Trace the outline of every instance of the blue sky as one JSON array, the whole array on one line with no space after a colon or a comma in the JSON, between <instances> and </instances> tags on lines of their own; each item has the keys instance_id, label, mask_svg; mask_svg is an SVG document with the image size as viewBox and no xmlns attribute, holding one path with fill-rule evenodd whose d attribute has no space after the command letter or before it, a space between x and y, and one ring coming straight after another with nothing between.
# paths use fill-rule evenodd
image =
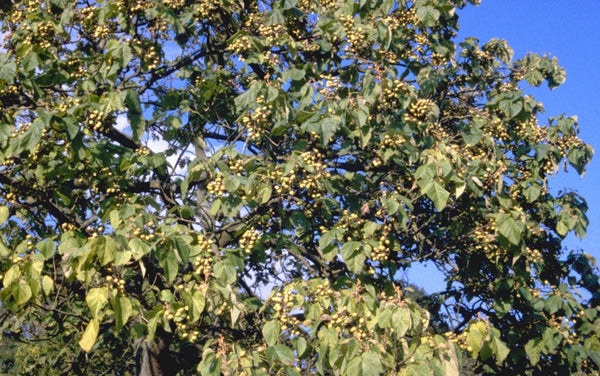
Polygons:
<instances>
[{"instance_id":1,"label":"blue sky","mask_svg":"<svg viewBox=\"0 0 600 376\"><path fill-rule=\"evenodd\" d=\"M574 3L556 0L483 0L479 7L469 6L459 12L460 33L457 42L469 37L477 37L482 44L493 38L506 39L515 52L515 59L531 52L556 56L567 72L567 80L563 85L551 91L545 86L534 88L525 87L526 91L544 104L547 116L554 116L562 113L578 116L581 132L580 137L595 149L596 155L582 179L576 172L559 174L549 182L552 192L567 188L574 190L586 198L589 206L588 216L590 223L587 236L582 240L571 235L563 245L571 249L583 249L600 261L600 129L599 125L600 97L600 0L580 0ZM417 269L408 273L409 280L413 280L430 292L437 290L441 281L431 267Z\"/></svg>"}]
</instances>

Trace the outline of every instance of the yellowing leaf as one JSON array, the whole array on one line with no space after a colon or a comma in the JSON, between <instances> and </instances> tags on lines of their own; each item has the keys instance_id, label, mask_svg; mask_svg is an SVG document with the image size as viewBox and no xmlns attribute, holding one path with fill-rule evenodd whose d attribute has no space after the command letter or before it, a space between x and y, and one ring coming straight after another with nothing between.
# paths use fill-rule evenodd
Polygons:
<instances>
[{"instance_id":1,"label":"yellowing leaf","mask_svg":"<svg viewBox=\"0 0 600 376\"><path fill-rule=\"evenodd\" d=\"M99 324L96 319L92 319L88 324L79 343L79 345L85 352L89 352L95 343L99 332Z\"/></svg>"},{"instance_id":2,"label":"yellowing leaf","mask_svg":"<svg viewBox=\"0 0 600 376\"><path fill-rule=\"evenodd\" d=\"M46 275L44 275L41 280L41 284L42 290L45 296L49 296L53 289L54 282L53 279Z\"/></svg>"},{"instance_id":3,"label":"yellowing leaf","mask_svg":"<svg viewBox=\"0 0 600 376\"><path fill-rule=\"evenodd\" d=\"M89 290L86 296L86 302L91 312L93 318L98 318L99 314L103 309L106 305L108 301L108 293L105 287L100 288L93 288Z\"/></svg>"},{"instance_id":4,"label":"yellowing leaf","mask_svg":"<svg viewBox=\"0 0 600 376\"><path fill-rule=\"evenodd\" d=\"M7 221L9 216L9 211L8 207L4 206L0 206L0 225Z\"/></svg>"}]
</instances>

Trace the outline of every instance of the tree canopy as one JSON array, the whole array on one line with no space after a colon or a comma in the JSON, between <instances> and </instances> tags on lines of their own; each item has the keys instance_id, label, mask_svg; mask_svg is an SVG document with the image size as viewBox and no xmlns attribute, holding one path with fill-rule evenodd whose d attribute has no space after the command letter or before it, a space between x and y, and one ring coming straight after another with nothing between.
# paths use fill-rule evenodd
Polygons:
<instances>
[{"instance_id":1,"label":"tree canopy","mask_svg":"<svg viewBox=\"0 0 600 376\"><path fill-rule=\"evenodd\" d=\"M3 39L0 49L0 288L1 371L15 374L204 375L318 375L598 374L600 363L600 288L595 260L582 251L563 250L562 241L571 232L583 238L587 225L585 200L573 191L551 192L547 180L560 169L569 167L582 175L593 149L578 138L576 116L546 117L542 103L526 93L527 86L560 86L566 76L555 57L532 54L516 59L505 40L456 39L463 0L299 0L250 1L208 0L14 0L1 2L0 17ZM422 261L434 265L447 281L436 294L423 294L404 281L403 271Z\"/></svg>"}]
</instances>

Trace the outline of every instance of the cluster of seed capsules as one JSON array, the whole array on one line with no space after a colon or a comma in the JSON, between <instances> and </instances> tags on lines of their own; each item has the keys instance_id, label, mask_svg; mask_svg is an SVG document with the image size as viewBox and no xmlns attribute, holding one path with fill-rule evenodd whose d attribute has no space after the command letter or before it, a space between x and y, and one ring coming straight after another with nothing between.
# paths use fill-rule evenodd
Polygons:
<instances>
[{"instance_id":1,"label":"cluster of seed capsules","mask_svg":"<svg viewBox=\"0 0 600 376\"><path fill-rule=\"evenodd\" d=\"M269 128L270 124L271 111L268 106L262 105L252 110L242 117L240 121L242 125L248 132L248 139L252 141L256 141L266 134ZM260 103L259 99L257 99L257 103Z\"/></svg>"},{"instance_id":2,"label":"cluster of seed capsules","mask_svg":"<svg viewBox=\"0 0 600 376\"><path fill-rule=\"evenodd\" d=\"M430 113L434 104L431 100L427 99L420 99L410 104L407 111L404 116L405 121L409 122L420 123L427 121Z\"/></svg>"},{"instance_id":3,"label":"cluster of seed capsules","mask_svg":"<svg viewBox=\"0 0 600 376\"><path fill-rule=\"evenodd\" d=\"M307 190L310 197L313 198L320 198L322 194L321 180L331 178L331 173L327 170L327 166L324 161L324 154L317 150L312 150L301 153L301 158L304 164L305 173L302 179L298 183L299 188Z\"/></svg>"},{"instance_id":4,"label":"cluster of seed capsules","mask_svg":"<svg viewBox=\"0 0 600 376\"><path fill-rule=\"evenodd\" d=\"M197 276L202 276L205 281L212 275L214 262L215 260L213 256L214 254L212 248L215 243L214 240L207 237L202 233L197 233L196 240L197 244L200 249L200 254L194 262L194 274Z\"/></svg>"},{"instance_id":5,"label":"cluster of seed capsules","mask_svg":"<svg viewBox=\"0 0 600 376\"><path fill-rule=\"evenodd\" d=\"M245 231L242 235L239 242L240 246L245 254L251 254L255 246L261 237L261 232L256 229L252 227Z\"/></svg>"}]
</instances>

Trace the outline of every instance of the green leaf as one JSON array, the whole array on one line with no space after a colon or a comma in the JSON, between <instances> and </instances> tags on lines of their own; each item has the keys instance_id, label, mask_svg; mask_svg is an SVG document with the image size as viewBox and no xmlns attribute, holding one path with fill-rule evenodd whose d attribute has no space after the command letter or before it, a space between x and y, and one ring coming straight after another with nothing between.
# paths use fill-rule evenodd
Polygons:
<instances>
[{"instance_id":1,"label":"green leaf","mask_svg":"<svg viewBox=\"0 0 600 376\"><path fill-rule=\"evenodd\" d=\"M166 250L159 253L159 263L163 270L166 278L169 283L173 282L177 276L178 270L178 264L177 257L174 251L170 250Z\"/></svg>"},{"instance_id":2,"label":"green leaf","mask_svg":"<svg viewBox=\"0 0 600 376\"><path fill-rule=\"evenodd\" d=\"M405 368L405 372L401 375L406 376L427 376L432 374L430 368L425 364L421 362L416 362L418 363L410 364Z\"/></svg>"},{"instance_id":3,"label":"green leaf","mask_svg":"<svg viewBox=\"0 0 600 376\"><path fill-rule=\"evenodd\" d=\"M541 187L536 183L533 184L528 186L523 190L523 194L529 204L535 201L540 196L541 192Z\"/></svg>"},{"instance_id":4,"label":"green leaf","mask_svg":"<svg viewBox=\"0 0 600 376\"><path fill-rule=\"evenodd\" d=\"M349 241L345 243L344 244L341 249L340 252L345 260L347 260L353 257L354 257L355 251L360 248L360 246L363 244L359 241Z\"/></svg>"},{"instance_id":5,"label":"green leaf","mask_svg":"<svg viewBox=\"0 0 600 376\"><path fill-rule=\"evenodd\" d=\"M260 188L262 188L260 193L260 203L263 204L267 203L271 198L272 196L272 187L269 185L265 185Z\"/></svg>"},{"instance_id":6,"label":"green leaf","mask_svg":"<svg viewBox=\"0 0 600 376\"><path fill-rule=\"evenodd\" d=\"M117 61L120 67L125 67L130 62L133 55L130 48L128 44L114 39L112 39L107 42L106 48L106 52L104 55L106 62L113 58Z\"/></svg>"},{"instance_id":7,"label":"green leaf","mask_svg":"<svg viewBox=\"0 0 600 376\"><path fill-rule=\"evenodd\" d=\"M486 328L484 322L478 321L470 324L467 330L467 337L466 341L468 346L470 346L472 350L472 354L475 356L480 352L483 346L483 340L485 336Z\"/></svg>"},{"instance_id":8,"label":"green leaf","mask_svg":"<svg viewBox=\"0 0 600 376\"><path fill-rule=\"evenodd\" d=\"M355 273L359 273L363 268L365 264L366 257L362 251L361 253L361 247L362 243L358 241L349 241L343 245L340 251L345 263L351 271Z\"/></svg>"},{"instance_id":9,"label":"green leaf","mask_svg":"<svg viewBox=\"0 0 600 376\"><path fill-rule=\"evenodd\" d=\"M282 73L282 80L284 81L288 81L286 80L290 79L293 81L298 81L302 80L305 76L306 71L298 69L297 69L293 69L287 70Z\"/></svg>"},{"instance_id":10,"label":"green leaf","mask_svg":"<svg viewBox=\"0 0 600 376\"><path fill-rule=\"evenodd\" d=\"M280 362L289 365L293 364L296 358L291 348L281 344L276 344L278 345L271 346L267 348L266 353L267 358L271 363L275 363Z\"/></svg>"},{"instance_id":11,"label":"green leaf","mask_svg":"<svg viewBox=\"0 0 600 376\"><path fill-rule=\"evenodd\" d=\"M3 277L2 282L4 286L8 286L12 284L11 283L19 278L21 273L20 268L18 264L13 264L6 272Z\"/></svg>"},{"instance_id":12,"label":"green leaf","mask_svg":"<svg viewBox=\"0 0 600 376\"><path fill-rule=\"evenodd\" d=\"M142 109L139 94L136 90L130 89L124 91L122 95L123 96L123 100L129 112L133 114L142 114Z\"/></svg>"},{"instance_id":13,"label":"green leaf","mask_svg":"<svg viewBox=\"0 0 600 376\"><path fill-rule=\"evenodd\" d=\"M190 321L193 323L199 320L203 311L205 310L206 300L204 296L201 291L195 291L191 298L191 301L189 305L189 311Z\"/></svg>"},{"instance_id":14,"label":"green leaf","mask_svg":"<svg viewBox=\"0 0 600 376\"><path fill-rule=\"evenodd\" d=\"M319 239L319 246L322 250L323 249L329 245L330 245L333 240L335 240L335 239L337 235L342 233L342 230L339 229L334 227L334 228L330 229L330 230L323 233Z\"/></svg>"},{"instance_id":15,"label":"green leaf","mask_svg":"<svg viewBox=\"0 0 600 376\"><path fill-rule=\"evenodd\" d=\"M8 55L2 52L0 55L0 79L4 81L9 84L13 84L16 76L16 69L17 67L15 61L9 61Z\"/></svg>"},{"instance_id":16,"label":"green leaf","mask_svg":"<svg viewBox=\"0 0 600 376\"><path fill-rule=\"evenodd\" d=\"M130 299L124 296L117 296L113 299L112 306L113 310L115 314L115 326L117 331L120 331L121 329L128 320L133 311L132 305Z\"/></svg>"},{"instance_id":17,"label":"green leaf","mask_svg":"<svg viewBox=\"0 0 600 376\"><path fill-rule=\"evenodd\" d=\"M407 333L411 326L411 321L410 309L401 307L393 311L391 321L392 325L396 331L396 333L399 337L403 337Z\"/></svg>"},{"instance_id":18,"label":"green leaf","mask_svg":"<svg viewBox=\"0 0 600 376\"><path fill-rule=\"evenodd\" d=\"M142 257L150 252L152 248L151 246L142 240L138 238L133 238L129 240L128 245L134 260L138 260Z\"/></svg>"},{"instance_id":19,"label":"green leaf","mask_svg":"<svg viewBox=\"0 0 600 376\"><path fill-rule=\"evenodd\" d=\"M335 134L339 128L341 123L341 118L338 116L332 115L321 119L319 126L319 133L321 137L321 141L323 145L328 145L329 141Z\"/></svg>"},{"instance_id":20,"label":"green leaf","mask_svg":"<svg viewBox=\"0 0 600 376\"><path fill-rule=\"evenodd\" d=\"M11 254L11 250L6 246L0 236L0 257L7 257Z\"/></svg>"},{"instance_id":21,"label":"green leaf","mask_svg":"<svg viewBox=\"0 0 600 376\"><path fill-rule=\"evenodd\" d=\"M143 116L144 115L128 112L127 115L132 132L133 138L136 142L140 140L142 135L146 130L146 122Z\"/></svg>"},{"instance_id":22,"label":"green leaf","mask_svg":"<svg viewBox=\"0 0 600 376\"><path fill-rule=\"evenodd\" d=\"M120 266L125 265L131 260L132 256L132 252L130 251L121 251L115 253L114 264L116 266Z\"/></svg>"},{"instance_id":23,"label":"green leaf","mask_svg":"<svg viewBox=\"0 0 600 376\"><path fill-rule=\"evenodd\" d=\"M525 226L524 223L515 219L511 216L504 213L502 213L497 216L496 225L498 232L508 240L511 244L517 245L520 243Z\"/></svg>"},{"instance_id":24,"label":"green leaf","mask_svg":"<svg viewBox=\"0 0 600 376\"><path fill-rule=\"evenodd\" d=\"M106 306L108 302L108 293L106 287L101 287L99 288L93 288L89 290L86 296L86 302L91 312L92 318L99 318L101 312Z\"/></svg>"},{"instance_id":25,"label":"green leaf","mask_svg":"<svg viewBox=\"0 0 600 376\"><path fill-rule=\"evenodd\" d=\"M381 310L377 318L377 322L378 326L385 329L391 327L392 323L392 310L388 309L385 309Z\"/></svg>"},{"instance_id":26,"label":"green leaf","mask_svg":"<svg viewBox=\"0 0 600 376\"><path fill-rule=\"evenodd\" d=\"M273 346L277 343L279 336L281 332L281 328L279 322L276 320L272 320L267 322L266 322L262 329L262 333L265 340L268 346Z\"/></svg>"},{"instance_id":27,"label":"green leaf","mask_svg":"<svg viewBox=\"0 0 600 376\"><path fill-rule=\"evenodd\" d=\"M421 193L424 194L433 201L436 210L441 211L446 207L450 194L441 184L436 181L430 181L421 188Z\"/></svg>"},{"instance_id":28,"label":"green leaf","mask_svg":"<svg viewBox=\"0 0 600 376\"><path fill-rule=\"evenodd\" d=\"M103 266L108 264L115 260L115 254L119 248L119 244L110 236L100 236L95 244L96 252L101 265Z\"/></svg>"},{"instance_id":29,"label":"green leaf","mask_svg":"<svg viewBox=\"0 0 600 376\"><path fill-rule=\"evenodd\" d=\"M426 27L435 25L441 14L437 9L430 5L424 5L426 6L421 6L416 9L417 16L420 22Z\"/></svg>"},{"instance_id":30,"label":"green leaf","mask_svg":"<svg viewBox=\"0 0 600 376\"><path fill-rule=\"evenodd\" d=\"M296 350L297 355L299 359L303 358L306 353L307 355L309 348L306 340L302 337L297 337L293 339L294 346Z\"/></svg>"},{"instance_id":31,"label":"green leaf","mask_svg":"<svg viewBox=\"0 0 600 376\"><path fill-rule=\"evenodd\" d=\"M191 252L191 248L189 242L189 240L182 236L179 236L175 238L175 244L178 254L179 258L180 258L182 263L186 264L189 260L189 256Z\"/></svg>"},{"instance_id":32,"label":"green leaf","mask_svg":"<svg viewBox=\"0 0 600 376\"><path fill-rule=\"evenodd\" d=\"M529 340L525 346L525 351L531 365L536 365L540 360L540 355L543 351L543 342L541 338L534 338Z\"/></svg>"},{"instance_id":33,"label":"green leaf","mask_svg":"<svg viewBox=\"0 0 600 376\"><path fill-rule=\"evenodd\" d=\"M26 151L34 150L37 145L41 139L43 129L49 125L52 115L44 111L40 110L37 118L33 121L28 130L24 133L22 137L11 140L14 141L11 145L14 149L13 152L20 153Z\"/></svg>"},{"instance_id":34,"label":"green leaf","mask_svg":"<svg viewBox=\"0 0 600 376\"><path fill-rule=\"evenodd\" d=\"M548 314L554 314L562 308L563 304L563 300L560 296L556 295L551 295L550 297L546 299L544 305L545 309Z\"/></svg>"},{"instance_id":35,"label":"green leaf","mask_svg":"<svg viewBox=\"0 0 600 376\"><path fill-rule=\"evenodd\" d=\"M214 267L215 278L216 277L225 283L230 284L234 283L237 279L237 272L235 267L230 261L226 260L216 263Z\"/></svg>"},{"instance_id":36,"label":"green leaf","mask_svg":"<svg viewBox=\"0 0 600 376\"><path fill-rule=\"evenodd\" d=\"M523 104L521 99L519 98L516 100L509 98L508 99L502 100L498 103L498 108L506 114L510 118L514 118L519 115L523 108Z\"/></svg>"},{"instance_id":37,"label":"green leaf","mask_svg":"<svg viewBox=\"0 0 600 376\"><path fill-rule=\"evenodd\" d=\"M221 376L221 363L220 359L216 357L216 356L213 352L207 353L205 352L203 355L202 360L199 365L198 368L202 376Z\"/></svg>"},{"instance_id":38,"label":"green leaf","mask_svg":"<svg viewBox=\"0 0 600 376\"><path fill-rule=\"evenodd\" d=\"M99 324L96 319L92 319L88 324L79 343L79 345L85 352L89 352L95 343L99 332Z\"/></svg>"},{"instance_id":39,"label":"green leaf","mask_svg":"<svg viewBox=\"0 0 600 376\"><path fill-rule=\"evenodd\" d=\"M362 374L366 376L369 375L378 375L382 373L383 369L380 358L375 352L370 351L362 354L360 358L361 358L361 362Z\"/></svg>"},{"instance_id":40,"label":"green leaf","mask_svg":"<svg viewBox=\"0 0 600 376\"><path fill-rule=\"evenodd\" d=\"M22 305L26 303L31 299L32 295L32 291L30 286L24 281L20 281L16 289L14 292L15 301L17 305Z\"/></svg>"},{"instance_id":41,"label":"green leaf","mask_svg":"<svg viewBox=\"0 0 600 376\"><path fill-rule=\"evenodd\" d=\"M497 364L502 364L510 352L510 350L502 340L496 336L495 335L492 339L491 347L494 353L496 360Z\"/></svg>"}]
</instances>

